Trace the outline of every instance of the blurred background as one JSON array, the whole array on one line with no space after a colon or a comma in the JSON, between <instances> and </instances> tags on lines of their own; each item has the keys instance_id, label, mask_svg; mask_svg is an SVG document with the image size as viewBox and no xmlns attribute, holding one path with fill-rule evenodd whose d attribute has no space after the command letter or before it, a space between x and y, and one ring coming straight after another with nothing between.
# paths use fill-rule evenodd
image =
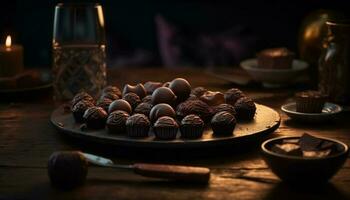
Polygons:
<instances>
[{"instance_id":1,"label":"blurred background","mask_svg":"<svg viewBox=\"0 0 350 200\"><path fill-rule=\"evenodd\" d=\"M286 47L298 53L298 35L302 24L306 17L322 9L334 11L338 13L347 13L348 9L346 1L308 0L298 0L294 1L282 0L271 0L261 1L257 0L229 1L221 0L217 1L203 0L171 0L167 1L145 0L111 1L113 0L97 1L103 5L106 25L108 67L145 66L165 66L169 67L184 66L204 67L209 66L237 66L240 61L246 58L254 57L257 51L265 48L276 47ZM78 1L59 1L37 0L33 1L17 0L4 0L0 9L0 40L3 45L6 35L12 35L15 43L21 43L24 47L24 61L26 66L33 67L46 67L51 66L51 45L54 10L55 5L60 2L80 2Z\"/></svg>"}]
</instances>

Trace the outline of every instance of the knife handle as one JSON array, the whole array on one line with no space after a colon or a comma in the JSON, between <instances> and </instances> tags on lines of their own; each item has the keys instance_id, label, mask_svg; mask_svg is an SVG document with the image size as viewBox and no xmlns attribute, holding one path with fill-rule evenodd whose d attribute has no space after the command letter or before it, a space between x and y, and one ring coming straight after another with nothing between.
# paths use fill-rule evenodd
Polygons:
<instances>
[{"instance_id":1,"label":"knife handle","mask_svg":"<svg viewBox=\"0 0 350 200\"><path fill-rule=\"evenodd\" d=\"M211 169L202 167L184 166L172 165L154 164L138 163L133 165L134 167L134 172L137 174L148 177L168 179L171 180L190 182L197 182L206 183L209 181L210 177L210 170Z\"/></svg>"}]
</instances>

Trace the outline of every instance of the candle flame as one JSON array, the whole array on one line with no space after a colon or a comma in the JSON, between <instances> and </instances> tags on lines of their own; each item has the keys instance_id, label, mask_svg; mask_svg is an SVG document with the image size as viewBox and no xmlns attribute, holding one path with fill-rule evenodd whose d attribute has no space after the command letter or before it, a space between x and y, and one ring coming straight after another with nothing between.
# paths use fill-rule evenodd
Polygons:
<instances>
[{"instance_id":1,"label":"candle flame","mask_svg":"<svg viewBox=\"0 0 350 200\"><path fill-rule=\"evenodd\" d=\"M6 38L5 45L7 47L11 47L11 42L12 44L11 37L9 34Z\"/></svg>"}]
</instances>

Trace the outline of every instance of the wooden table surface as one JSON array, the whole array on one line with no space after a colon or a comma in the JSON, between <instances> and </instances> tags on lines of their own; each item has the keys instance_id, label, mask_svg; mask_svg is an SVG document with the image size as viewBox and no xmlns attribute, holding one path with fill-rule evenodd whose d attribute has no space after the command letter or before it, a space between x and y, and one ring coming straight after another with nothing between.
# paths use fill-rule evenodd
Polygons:
<instances>
[{"instance_id":1,"label":"wooden table surface","mask_svg":"<svg viewBox=\"0 0 350 200\"><path fill-rule=\"evenodd\" d=\"M146 155L129 155L123 150L87 143L63 136L56 131L49 122L49 117L55 106L51 98L51 93L40 97L32 96L28 99L21 99L14 102L0 102L0 199L144 199L350 199L350 159L333 179L327 184L322 186L303 188L292 187L280 181L269 169L261 158L258 145L246 149L232 151L228 149L206 156L186 156L182 154L176 154L169 157L159 156L157 151ZM67 192L51 187L47 174L47 160L51 153L59 150L80 150L108 157L119 163L151 162L184 164L209 167L213 170L210 183L206 185L182 184L141 177L122 170L101 168L90 166L87 183L83 186ZM318 136L336 138L350 145L350 132L349 113L344 113L335 121L331 121L321 124L308 125L294 122L281 112L280 107L283 103L290 101L295 91L293 88L269 90L255 87L240 87L257 102L274 108L280 113L282 120L281 126L271 137L286 135L300 135L305 132ZM126 83L137 83L149 80L160 81L169 81L176 77L183 77L189 80L193 86L203 86L213 90L223 91L236 86L202 71L193 69L168 70L164 69L126 69L122 70L110 70L109 75L110 83L121 86Z\"/></svg>"}]
</instances>

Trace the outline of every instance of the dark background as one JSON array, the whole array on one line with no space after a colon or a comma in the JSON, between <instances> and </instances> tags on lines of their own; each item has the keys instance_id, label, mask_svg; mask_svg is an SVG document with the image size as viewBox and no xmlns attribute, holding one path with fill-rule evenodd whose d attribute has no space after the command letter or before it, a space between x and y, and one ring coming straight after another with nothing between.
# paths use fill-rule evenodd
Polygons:
<instances>
[{"instance_id":1,"label":"dark background","mask_svg":"<svg viewBox=\"0 0 350 200\"><path fill-rule=\"evenodd\" d=\"M254 55L255 51L263 48L283 46L297 52L297 37L299 28L302 21L310 12L320 9L331 9L347 13L348 9L346 1L289 0L274 1L270 0L265 1L257 0L229 1L184 0L177 1L173 0L165 1L143 0L111 1L98 1L103 5L106 24L108 59L111 64L122 55L127 55L139 49L149 53L153 59L145 65L162 65L158 50L156 28L154 22L155 15L160 14L165 18L173 23L182 27L186 27L197 31L218 32L237 26L242 26L248 29L258 37L260 42L257 49L252 49L251 55ZM0 40L3 44L7 34L11 34L14 38L15 43L21 43L25 49L25 65L30 66L51 66L51 46L54 6L59 2L72 2L66 1L36 0L34 1L16 0L1 2L0 15Z\"/></svg>"}]
</instances>

